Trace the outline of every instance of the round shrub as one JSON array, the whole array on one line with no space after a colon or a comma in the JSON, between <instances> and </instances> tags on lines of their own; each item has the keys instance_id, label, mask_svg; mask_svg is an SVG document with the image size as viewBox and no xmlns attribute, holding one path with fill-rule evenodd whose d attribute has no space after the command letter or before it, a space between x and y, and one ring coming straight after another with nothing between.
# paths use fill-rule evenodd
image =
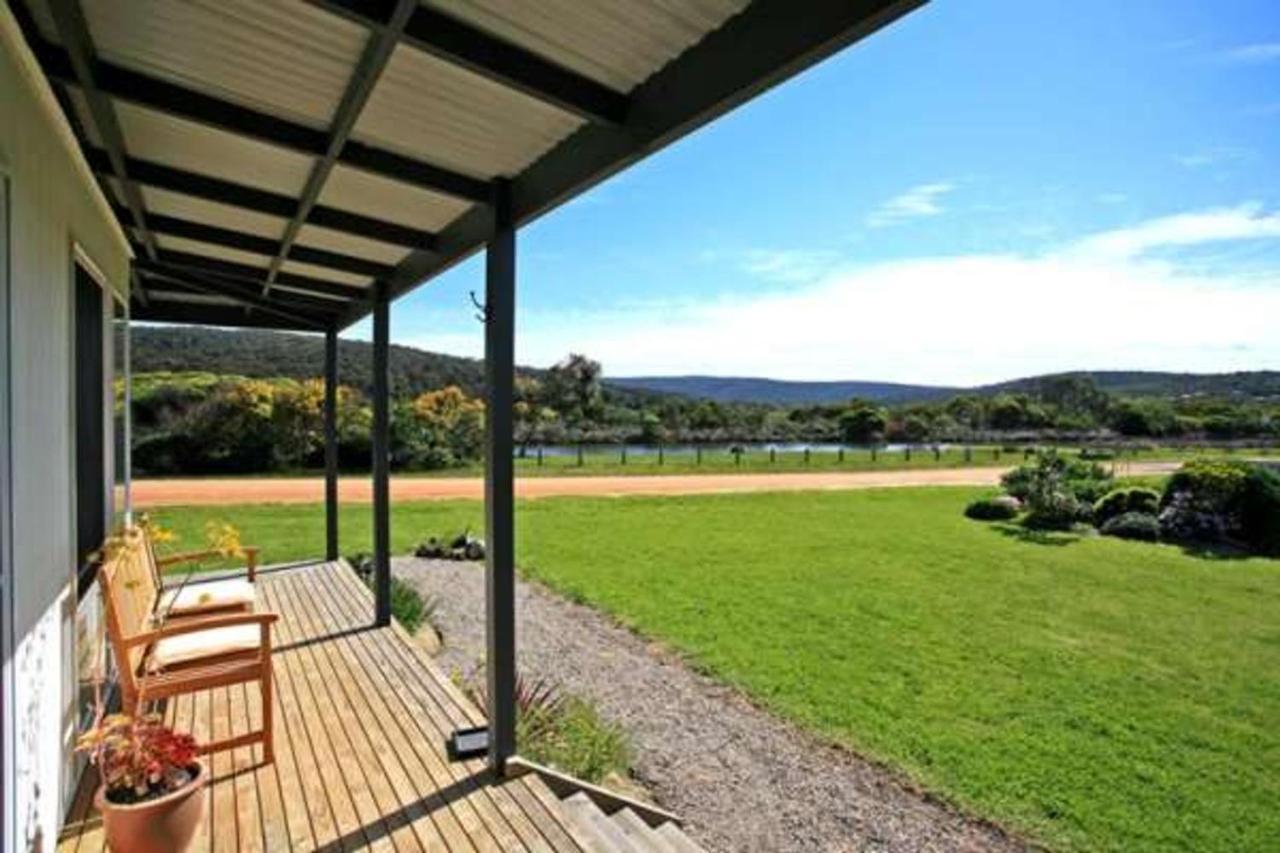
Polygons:
<instances>
[{"instance_id":1,"label":"round shrub","mask_svg":"<svg viewBox=\"0 0 1280 853\"><path fill-rule=\"evenodd\" d=\"M1239 513L1241 535L1250 549L1257 553L1275 556L1280 555L1280 475L1260 466L1255 466L1250 472L1242 495Z\"/></svg>"},{"instance_id":2,"label":"round shrub","mask_svg":"<svg viewBox=\"0 0 1280 853\"><path fill-rule=\"evenodd\" d=\"M1020 509L1020 503L1017 499L1010 496L998 496L1000 497L987 498L976 500L967 505L964 512L965 516L971 519L983 521L1008 520L1016 517Z\"/></svg>"},{"instance_id":3,"label":"round shrub","mask_svg":"<svg viewBox=\"0 0 1280 853\"><path fill-rule=\"evenodd\" d=\"M1112 489L1093 504L1093 521L1100 526L1120 515L1133 512L1149 514L1155 516L1159 510L1160 496L1155 490L1139 487Z\"/></svg>"},{"instance_id":4,"label":"round shrub","mask_svg":"<svg viewBox=\"0 0 1280 853\"><path fill-rule=\"evenodd\" d=\"M1160 532L1160 525L1155 515L1144 512L1130 511L1113 517L1106 521L1101 527L1102 534L1121 538L1153 542L1158 540Z\"/></svg>"},{"instance_id":5,"label":"round shrub","mask_svg":"<svg viewBox=\"0 0 1280 853\"><path fill-rule=\"evenodd\" d=\"M1088 513L1089 508L1067 493L1059 491L1034 495L1029 504L1031 508L1021 523L1030 529L1068 531Z\"/></svg>"}]
</instances>

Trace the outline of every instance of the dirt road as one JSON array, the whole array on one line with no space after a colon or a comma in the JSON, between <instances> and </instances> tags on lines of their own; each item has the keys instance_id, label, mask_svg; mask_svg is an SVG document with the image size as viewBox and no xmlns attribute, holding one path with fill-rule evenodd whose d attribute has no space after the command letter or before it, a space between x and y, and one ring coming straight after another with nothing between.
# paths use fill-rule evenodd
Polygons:
<instances>
[{"instance_id":1,"label":"dirt road","mask_svg":"<svg viewBox=\"0 0 1280 853\"><path fill-rule=\"evenodd\" d=\"M825 490L942 485L984 486L997 484L1002 469L986 468L842 472L807 472L764 474L725 474L646 476L576 476L525 478L516 480L517 497L652 495L696 494L765 491ZM300 478L156 479L135 481L132 485L134 506L243 504L247 503L317 503L323 501L323 478ZM483 482L478 478L392 477L391 486L392 501L483 498ZM370 503L372 483L368 477L342 477L339 487L340 500L345 503ZM1124 467L1126 475L1159 475L1175 470L1177 463L1135 463Z\"/></svg>"}]
</instances>

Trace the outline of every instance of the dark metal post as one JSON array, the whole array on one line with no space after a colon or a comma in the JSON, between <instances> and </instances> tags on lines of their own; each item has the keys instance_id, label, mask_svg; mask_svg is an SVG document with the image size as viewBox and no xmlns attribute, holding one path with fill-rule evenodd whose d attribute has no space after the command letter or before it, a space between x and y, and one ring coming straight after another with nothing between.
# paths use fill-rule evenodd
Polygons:
<instances>
[{"instance_id":1,"label":"dark metal post","mask_svg":"<svg viewBox=\"0 0 1280 853\"><path fill-rule=\"evenodd\" d=\"M487 247L485 317L486 456L485 485L486 532L487 686L489 727L488 750L490 768L500 776L504 773L506 760L515 753L516 710L515 706L514 507L513 460L515 250L515 231L511 213L510 184L503 179L494 183L493 212L495 225Z\"/></svg>"},{"instance_id":2,"label":"dark metal post","mask_svg":"<svg viewBox=\"0 0 1280 853\"><path fill-rule=\"evenodd\" d=\"M375 591L375 623L379 626L389 625L391 616L390 535L389 504L389 395L388 378L389 332L389 301L385 283L379 280L375 285L373 320L373 429L372 442L374 583Z\"/></svg>"},{"instance_id":3,"label":"dark metal post","mask_svg":"<svg viewBox=\"0 0 1280 853\"><path fill-rule=\"evenodd\" d=\"M330 328L325 334L324 384L324 399L323 410L325 453L326 560L337 561L339 554L338 509L338 453L336 419L336 404L338 377L337 362L338 339L336 328Z\"/></svg>"}]
</instances>

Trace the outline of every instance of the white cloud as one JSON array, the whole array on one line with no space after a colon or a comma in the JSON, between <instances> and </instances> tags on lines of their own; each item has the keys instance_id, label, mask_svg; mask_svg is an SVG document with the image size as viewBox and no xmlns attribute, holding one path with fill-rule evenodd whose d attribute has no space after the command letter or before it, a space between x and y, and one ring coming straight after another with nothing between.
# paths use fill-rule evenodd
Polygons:
<instances>
[{"instance_id":1,"label":"white cloud","mask_svg":"<svg viewBox=\"0 0 1280 853\"><path fill-rule=\"evenodd\" d=\"M1265 214L1260 203L1249 203L1230 208L1214 209L1153 219L1134 226L1101 233L1078 242L1071 250L1076 253L1106 258L1134 258L1154 249L1191 246L1205 243L1247 239L1280 238L1280 213Z\"/></svg>"},{"instance_id":2,"label":"white cloud","mask_svg":"<svg viewBox=\"0 0 1280 853\"><path fill-rule=\"evenodd\" d=\"M1240 370L1280 367L1280 339L1274 322L1280 315L1280 271L1205 275L1166 257L1151 258L1152 250L1239 239L1280 240L1280 216L1252 204L1171 216L1095 235L1035 254L975 254L922 258L841 268L788 291L671 303L639 310L522 317L518 348L523 363L549 364L570 350L591 353L612 375L702 373L805 379L866 379L969 384L1064 369Z\"/></svg>"},{"instance_id":3,"label":"white cloud","mask_svg":"<svg viewBox=\"0 0 1280 853\"><path fill-rule=\"evenodd\" d=\"M1173 157L1176 163L1188 168L1199 168L1244 160L1250 156L1250 152L1246 149L1232 146L1217 146Z\"/></svg>"},{"instance_id":4,"label":"white cloud","mask_svg":"<svg viewBox=\"0 0 1280 853\"><path fill-rule=\"evenodd\" d=\"M943 212L943 208L939 203L940 198L956 188L952 182L940 181L915 186L896 196L887 200L867 217L867 224L872 227L883 227L914 219L935 216Z\"/></svg>"},{"instance_id":5,"label":"white cloud","mask_svg":"<svg viewBox=\"0 0 1280 853\"><path fill-rule=\"evenodd\" d=\"M1245 63L1256 63L1280 60L1280 41L1271 41L1238 46L1225 51L1222 56L1229 61Z\"/></svg>"},{"instance_id":6,"label":"white cloud","mask_svg":"<svg viewBox=\"0 0 1280 853\"><path fill-rule=\"evenodd\" d=\"M831 250L787 250L765 249L766 250L748 250L742 258L742 268L747 272L764 279L785 283L807 282L819 277L833 267L840 259L839 253Z\"/></svg>"}]
</instances>

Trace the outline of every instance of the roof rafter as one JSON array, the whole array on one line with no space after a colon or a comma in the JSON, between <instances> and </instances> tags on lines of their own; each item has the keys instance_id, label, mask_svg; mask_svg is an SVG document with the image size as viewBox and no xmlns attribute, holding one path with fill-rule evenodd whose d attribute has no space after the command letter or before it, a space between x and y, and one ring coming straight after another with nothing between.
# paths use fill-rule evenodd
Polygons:
<instances>
[{"instance_id":1,"label":"roof rafter","mask_svg":"<svg viewBox=\"0 0 1280 853\"><path fill-rule=\"evenodd\" d=\"M156 233L180 237L272 257L281 251L282 243L276 239L152 212L148 214L147 224ZM320 248L296 245L289 254L293 260L372 277L389 274L393 266ZM116 206L115 211L122 224L133 226L132 213L126 208Z\"/></svg>"},{"instance_id":2,"label":"roof rafter","mask_svg":"<svg viewBox=\"0 0 1280 853\"><path fill-rule=\"evenodd\" d=\"M101 88L102 64L96 55L89 29L78 0L49 0L49 10L62 43L66 46L62 51L66 64L66 82L72 82L80 88L88 104L92 119L105 146L113 175L120 183L127 204L141 232L145 251L153 259L157 251L155 238L146 225L145 207L140 191L128 172L125 142L112 103Z\"/></svg>"},{"instance_id":3,"label":"roof rafter","mask_svg":"<svg viewBox=\"0 0 1280 853\"><path fill-rule=\"evenodd\" d=\"M552 62L518 45L503 40L437 10L419 5L405 27L402 40L420 50L505 86L594 122L620 124L625 121L630 106L628 97L591 78ZM390 29L393 18L376 4L352 0L308 0L315 6L378 31Z\"/></svg>"},{"instance_id":4,"label":"roof rafter","mask_svg":"<svg viewBox=\"0 0 1280 853\"><path fill-rule=\"evenodd\" d=\"M98 60L92 81L98 94L139 104L162 113L187 119L238 135L253 138L311 156L325 157L329 147L329 136L325 131L215 97L118 65ZM343 164L400 182L474 202L487 202L489 194L488 182L452 169L421 161L380 148L351 140L342 149L339 160ZM43 41L33 46L47 77L80 86L74 55L55 45ZM75 0L56 0L55 5L71 3Z\"/></svg>"},{"instance_id":5,"label":"roof rafter","mask_svg":"<svg viewBox=\"0 0 1280 853\"><path fill-rule=\"evenodd\" d=\"M133 178L140 184L287 219L296 214L298 201L289 196L141 159L126 157L126 164ZM308 224L381 242L428 251L433 251L438 241L435 233L323 205L315 204L308 218ZM111 163L105 150L89 147L84 152L90 167L100 174L111 175Z\"/></svg>"},{"instance_id":6,"label":"roof rafter","mask_svg":"<svg viewBox=\"0 0 1280 853\"><path fill-rule=\"evenodd\" d=\"M259 296L255 288L221 279L212 278L189 272L178 273L165 271L162 264L158 264L159 270L151 266L152 262L144 261L138 266L145 272L149 270L153 276L198 292L232 299L243 306L266 312L293 322L309 325L319 330L325 328L329 317L292 308L285 308L272 300Z\"/></svg>"},{"instance_id":7,"label":"roof rafter","mask_svg":"<svg viewBox=\"0 0 1280 853\"><path fill-rule=\"evenodd\" d=\"M174 267L200 272L217 274L222 277L235 279L252 284L260 289L265 282L265 269L232 261L177 250L160 248L158 261ZM281 272L277 280L279 284L306 291L338 297L355 302L368 301L370 289L295 274Z\"/></svg>"},{"instance_id":8,"label":"roof rafter","mask_svg":"<svg viewBox=\"0 0 1280 853\"><path fill-rule=\"evenodd\" d=\"M401 32L417 5L417 0L398 0L387 24L371 34L363 52L353 71L330 125L326 152L313 166L298 202L298 209L288 224L268 269L266 289L274 282L282 264L291 255L297 256L294 242L301 227L306 221L343 151L356 124L400 37Z\"/></svg>"}]
</instances>

